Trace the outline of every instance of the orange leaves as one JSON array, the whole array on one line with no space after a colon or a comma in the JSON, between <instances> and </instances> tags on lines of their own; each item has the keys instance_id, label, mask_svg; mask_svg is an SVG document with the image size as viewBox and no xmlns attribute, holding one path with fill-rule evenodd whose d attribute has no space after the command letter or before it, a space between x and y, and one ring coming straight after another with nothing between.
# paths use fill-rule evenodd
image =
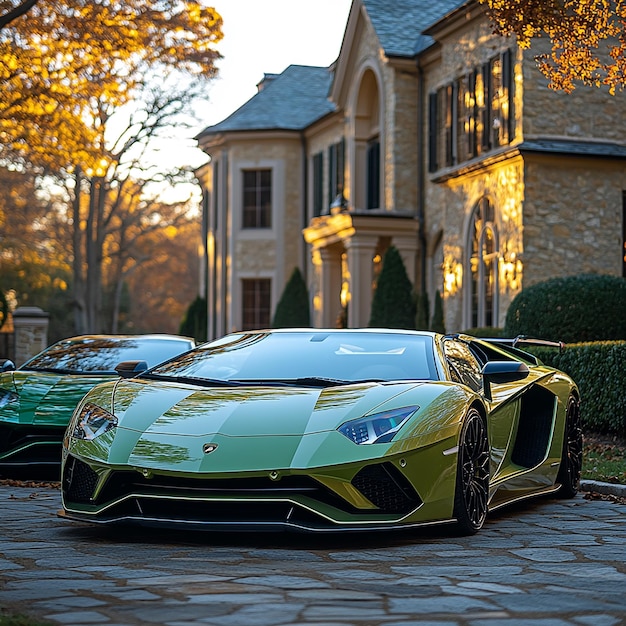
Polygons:
<instances>
[{"instance_id":1,"label":"orange leaves","mask_svg":"<svg viewBox=\"0 0 626 626\"><path fill-rule=\"evenodd\" d=\"M216 71L214 63L219 57L216 47L221 38L221 19L215 10L193 0L127 0L123 3L104 0L40 0L27 14L13 21L0 32L0 158L19 158L37 165L57 169L79 162L87 166L99 158L97 147L104 145L102 137L103 128L95 123L103 103L118 108L134 97L134 87L141 84L150 70L159 67L171 68L197 76L212 77Z\"/></svg>"},{"instance_id":2,"label":"orange leaves","mask_svg":"<svg viewBox=\"0 0 626 626\"><path fill-rule=\"evenodd\" d=\"M488 7L487 11L497 33L504 35L515 35L521 48L532 48L532 38L548 36L553 46L550 54L536 56L540 70L550 81L550 88L570 93L579 84L608 87L611 94L626 87L625 61L626 57L626 0L478 0Z\"/></svg>"}]
</instances>

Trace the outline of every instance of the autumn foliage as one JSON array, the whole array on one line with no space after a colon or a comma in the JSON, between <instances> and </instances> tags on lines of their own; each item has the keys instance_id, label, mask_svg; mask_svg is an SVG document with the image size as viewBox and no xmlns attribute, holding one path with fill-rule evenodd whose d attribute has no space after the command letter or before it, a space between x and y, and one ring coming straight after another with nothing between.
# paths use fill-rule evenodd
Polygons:
<instances>
[{"instance_id":1,"label":"autumn foliage","mask_svg":"<svg viewBox=\"0 0 626 626\"><path fill-rule=\"evenodd\" d=\"M79 163L89 166L99 161L103 147L103 105L118 107L130 101L148 70L165 72L170 68L196 76L212 77L216 72L214 61L220 57L215 47L221 38L221 18L215 10L192 0L129 0L125 2L41 0L24 15L12 21L0 31L0 158L23 158L29 162L57 168ZM4 13L15 3L0 0L0 13Z\"/></svg>"},{"instance_id":2,"label":"autumn foliage","mask_svg":"<svg viewBox=\"0 0 626 626\"><path fill-rule=\"evenodd\" d=\"M74 334L145 328L153 310L163 331L176 329L179 321L170 314L179 306L181 315L191 296L197 292L197 252L200 223L188 196L168 203L159 196L164 187L193 182L193 172L183 166L168 170L148 157L172 127L179 135L187 130L185 117L195 99L206 96L206 82L215 76L222 21L215 9L195 0L35 0L0 0L0 168L8 185L0 187L0 234L4 248L1 290L14 292L19 306L43 291L37 285L40 277L56 275L59 280L46 286L50 295L69 295ZM33 182L30 202L13 192L23 187L24 174ZM23 204L30 210L21 212L24 223L7 219ZM189 289L175 274L179 271L192 282ZM137 305L150 301L150 310L137 310ZM137 322L129 318L134 308Z\"/></svg>"},{"instance_id":3,"label":"autumn foliage","mask_svg":"<svg viewBox=\"0 0 626 626\"><path fill-rule=\"evenodd\" d=\"M532 39L545 36L551 40L551 52L536 57L540 70L550 81L551 88L569 93L575 89L577 83L597 87L606 86L612 94L626 86L626 0L478 0L488 7L487 11L497 33L504 35L515 35L520 48L532 49Z\"/></svg>"}]
</instances>

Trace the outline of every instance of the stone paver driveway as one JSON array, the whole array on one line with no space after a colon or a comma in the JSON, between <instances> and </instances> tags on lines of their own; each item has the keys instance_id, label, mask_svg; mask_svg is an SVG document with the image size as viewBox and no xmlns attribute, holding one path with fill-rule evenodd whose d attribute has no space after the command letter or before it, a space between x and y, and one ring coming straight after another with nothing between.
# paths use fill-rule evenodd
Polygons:
<instances>
[{"instance_id":1,"label":"stone paver driveway","mask_svg":"<svg viewBox=\"0 0 626 626\"><path fill-rule=\"evenodd\" d=\"M102 529L59 519L60 497L55 489L0 486L0 606L32 614L60 624L132 625L137 624L244 626L261 626L314 624L318 626L379 625L564 626L569 625L612 626L626 623L626 506L579 497L569 501L543 499L505 510L490 518L482 531L474 537L454 537L443 529L394 534L332 536L186 533L117 528Z\"/></svg>"}]
</instances>

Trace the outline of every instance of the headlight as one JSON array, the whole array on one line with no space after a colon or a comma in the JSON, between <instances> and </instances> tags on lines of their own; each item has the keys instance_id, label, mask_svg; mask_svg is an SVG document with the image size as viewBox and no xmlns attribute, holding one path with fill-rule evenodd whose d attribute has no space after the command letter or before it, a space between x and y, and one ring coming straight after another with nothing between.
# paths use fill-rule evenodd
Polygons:
<instances>
[{"instance_id":1,"label":"headlight","mask_svg":"<svg viewBox=\"0 0 626 626\"><path fill-rule=\"evenodd\" d=\"M386 443L392 440L395 435L402 426L419 408L418 406L409 406L362 417L346 422L338 428L338 431L357 444Z\"/></svg>"},{"instance_id":2,"label":"headlight","mask_svg":"<svg viewBox=\"0 0 626 626\"><path fill-rule=\"evenodd\" d=\"M6 406L11 403L17 403L19 399L18 394L8 390L4 389L0 389L0 409Z\"/></svg>"},{"instance_id":3,"label":"headlight","mask_svg":"<svg viewBox=\"0 0 626 626\"><path fill-rule=\"evenodd\" d=\"M82 408L76 420L72 435L75 439L92 440L117 426L118 421L116 417L107 411L98 406L91 403L86 403Z\"/></svg>"}]
</instances>

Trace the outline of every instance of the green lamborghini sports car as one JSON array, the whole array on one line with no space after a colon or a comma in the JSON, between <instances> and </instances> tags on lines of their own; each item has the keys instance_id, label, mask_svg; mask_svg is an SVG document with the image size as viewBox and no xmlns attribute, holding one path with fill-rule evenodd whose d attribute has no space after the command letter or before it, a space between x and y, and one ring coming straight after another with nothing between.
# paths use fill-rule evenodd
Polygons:
<instances>
[{"instance_id":1,"label":"green lamborghini sports car","mask_svg":"<svg viewBox=\"0 0 626 626\"><path fill-rule=\"evenodd\" d=\"M195 346L193 339L173 335L96 335L68 338L51 345L16 369L12 361L6 359L0 360L0 468L5 467L60 465L62 439L74 409L85 393L99 383L120 377L114 367L121 361L140 358L153 366Z\"/></svg>"},{"instance_id":2,"label":"green lamborghini sports car","mask_svg":"<svg viewBox=\"0 0 626 626\"><path fill-rule=\"evenodd\" d=\"M578 389L570 377L537 361L533 356L519 348L520 340L483 340L464 335L445 336L429 332L369 329L285 329L235 333L201 346L152 369L135 362L119 364L120 379L96 386L81 400L69 424L63 444L61 517L97 523L130 523L200 529L337 531L397 528L451 522L462 535L480 530L489 511L529 496L552 493L572 498L578 489L582 450Z\"/></svg>"}]
</instances>

